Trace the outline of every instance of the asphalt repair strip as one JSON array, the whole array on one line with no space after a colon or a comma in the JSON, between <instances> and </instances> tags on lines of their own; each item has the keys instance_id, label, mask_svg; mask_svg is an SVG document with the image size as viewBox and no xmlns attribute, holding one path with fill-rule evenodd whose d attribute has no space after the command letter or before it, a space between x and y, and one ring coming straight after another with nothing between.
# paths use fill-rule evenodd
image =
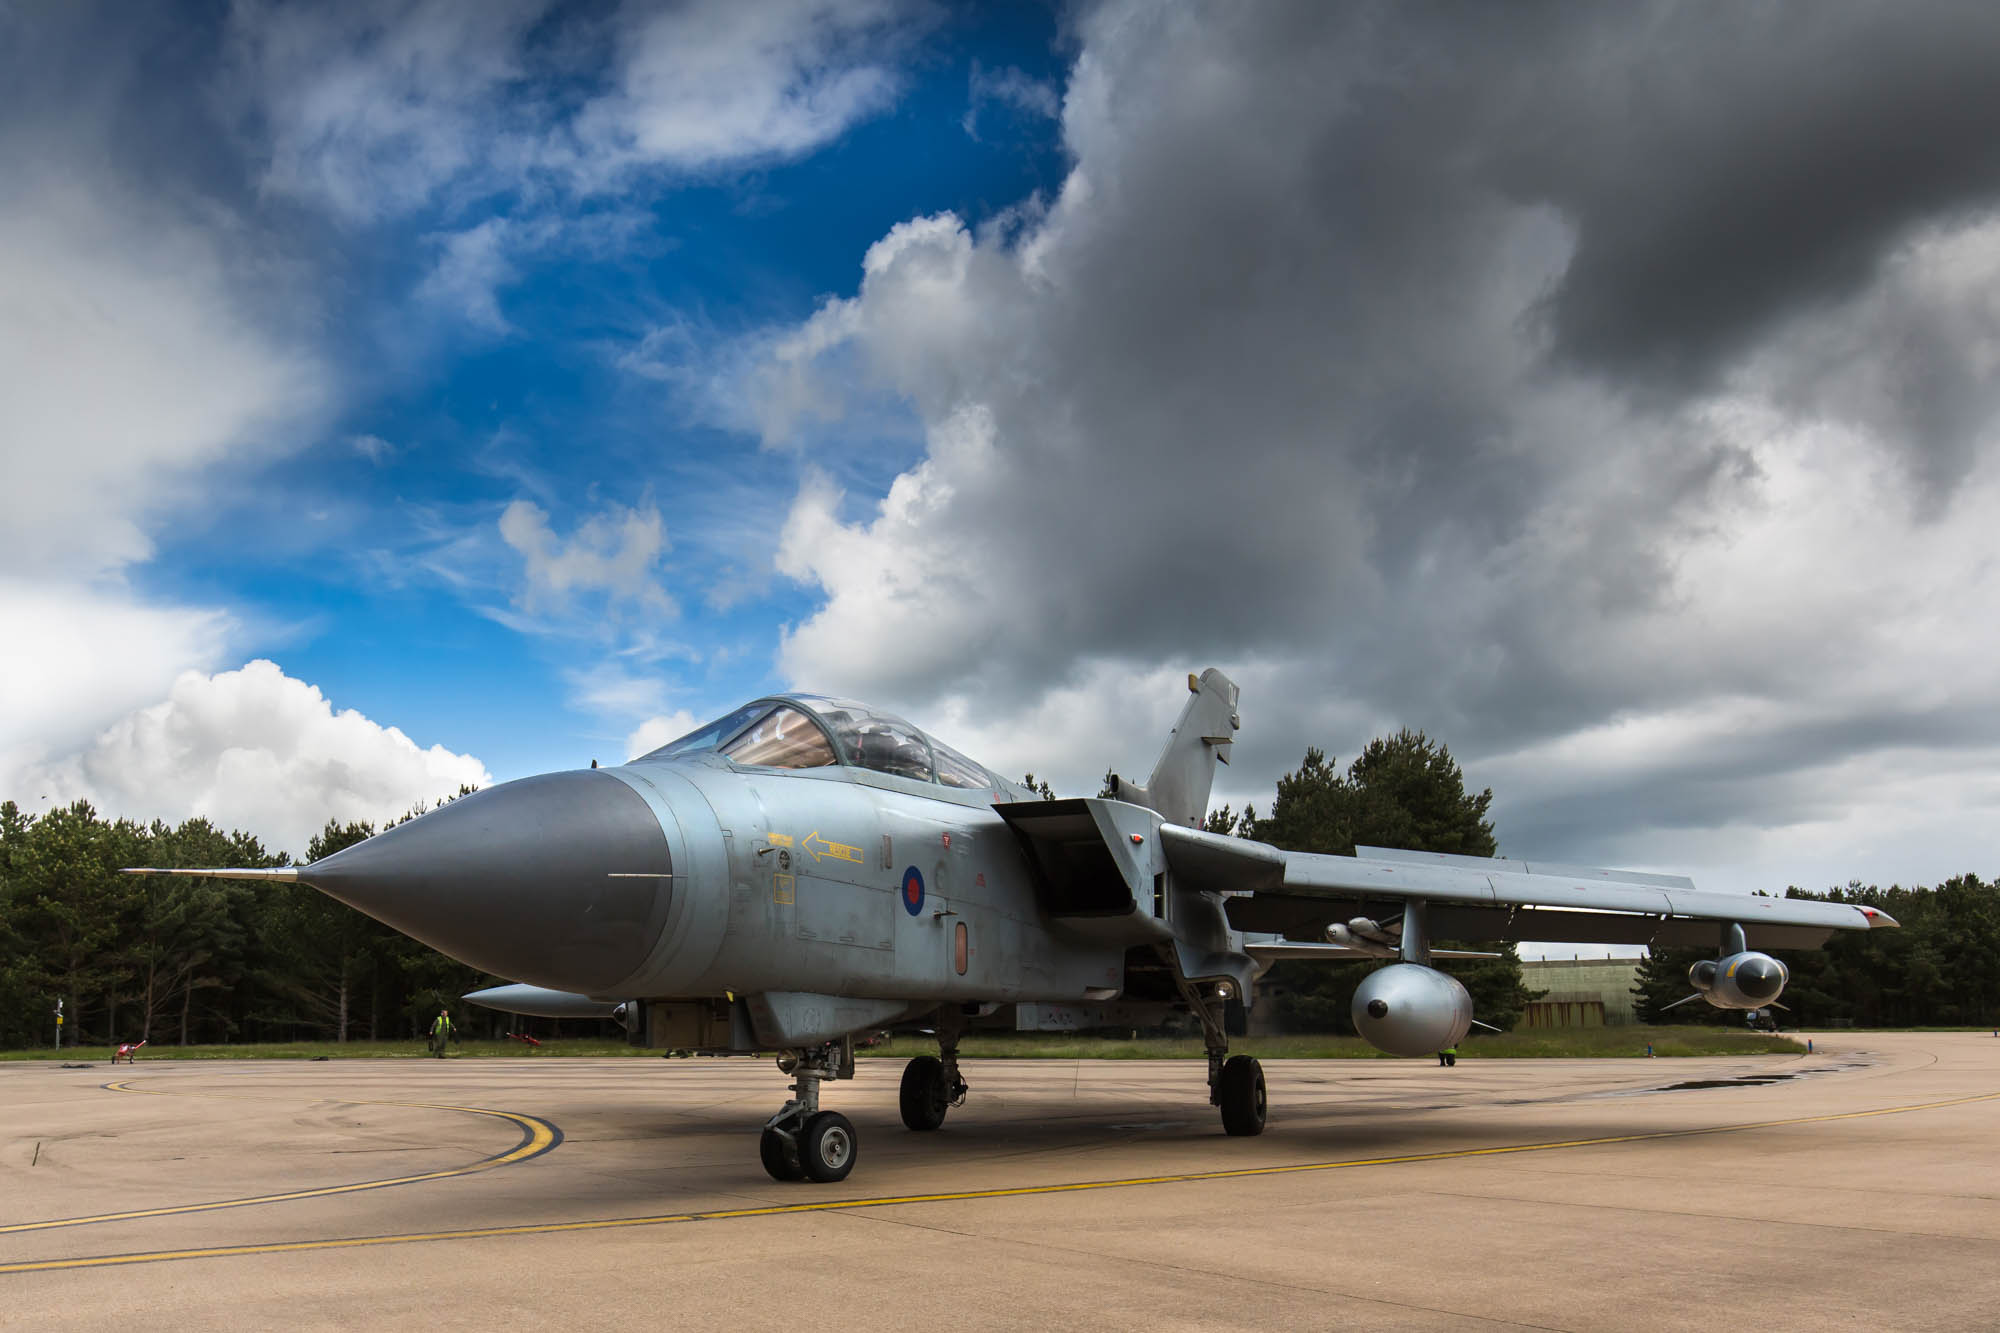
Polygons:
<instances>
[{"instance_id":1,"label":"asphalt repair strip","mask_svg":"<svg viewBox=\"0 0 2000 1333\"><path fill-rule=\"evenodd\" d=\"M835 1200L634 1217L337 1238L320 1240L143 1252L0 1264L0 1274L96 1268L186 1260L347 1249L426 1242L566 1233L1014 1197L1035 1196L1281 1175L1531 1153L1728 1134L1800 1125L1897 1115L2000 1100L2000 1091L1905 1105L1696 1128L1369 1158L979 1190ZM132 1215L159 1215L208 1207L241 1206L242 1200L226 1204L193 1206ZM379 1183L265 1198L303 1197L349 1189L380 1187ZM501 1112L483 1112L523 1121L534 1119ZM391 1102L376 1105L426 1105Z\"/></svg>"}]
</instances>

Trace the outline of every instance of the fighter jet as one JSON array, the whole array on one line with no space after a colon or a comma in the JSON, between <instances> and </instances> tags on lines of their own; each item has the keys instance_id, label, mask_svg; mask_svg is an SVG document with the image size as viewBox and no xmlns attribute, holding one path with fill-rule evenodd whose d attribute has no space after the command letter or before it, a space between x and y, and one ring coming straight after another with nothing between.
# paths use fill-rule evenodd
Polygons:
<instances>
[{"instance_id":1,"label":"fighter jet","mask_svg":"<svg viewBox=\"0 0 2000 1333\"><path fill-rule=\"evenodd\" d=\"M1109 798L1043 800L897 717L852 701L800 693L762 697L624 766L549 773L483 789L310 865L264 870L140 871L299 881L477 968L517 982L466 997L511 1012L622 1017L636 1042L665 1051L776 1055L792 1095L761 1129L761 1163L778 1180L840 1181L853 1169L860 1145L851 1121L821 1104L821 1084L853 1077L856 1033L915 1023L935 1032L940 1054L912 1059L901 1074L900 1116L911 1131L935 1131L968 1094L957 1051L969 1025L1008 1018L1023 1029L1145 1024L1184 1012L1205 1034L1208 1092L1228 1135L1258 1135L1268 1118L1264 1076L1254 1057L1229 1054L1228 1005L1254 1003L1256 978L1278 958L1394 958L1356 989L1352 1014L1361 1036L1390 1054L1426 1057L1463 1039L1475 1019L1467 990L1432 964L1434 938L1680 945L1716 938L1734 947L1706 973L1709 1002L1750 1009L1776 1000L1784 969L1751 947L1817 947L1833 932L1895 926L1870 907L1702 892L1675 876L1369 848L1354 857L1300 853L1201 829L1218 762L1227 762L1239 723L1237 685L1216 669L1188 678L1190 696L1146 785L1113 779Z\"/></svg>"}]
</instances>

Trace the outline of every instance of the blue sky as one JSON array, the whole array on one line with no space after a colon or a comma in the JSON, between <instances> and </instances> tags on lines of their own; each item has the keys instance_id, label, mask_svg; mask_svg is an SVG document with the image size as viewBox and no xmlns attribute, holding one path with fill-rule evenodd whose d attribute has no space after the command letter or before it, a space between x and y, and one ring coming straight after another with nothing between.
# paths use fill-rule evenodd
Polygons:
<instances>
[{"instance_id":1,"label":"blue sky","mask_svg":"<svg viewBox=\"0 0 2000 1333\"><path fill-rule=\"evenodd\" d=\"M950 211L975 224L1061 182L1064 160L1055 119L977 93L973 69L1038 85L1053 104L1062 69L1057 13L1049 5L920 12L893 43L896 96L808 154L761 154L701 172L639 171L610 198L545 200L526 187L418 203L370 226L320 229L312 253L328 336L318 346L352 390L272 465L235 479L197 523L164 529L134 585L156 598L222 606L266 628L253 649L371 718L394 719L420 743L473 749L499 774L621 759L640 699L704 714L785 683L771 668L779 628L811 610L810 592L759 567L758 549L797 482L797 462L745 433L687 413L670 386L629 365L665 329L670 357L802 322L827 295L853 289L861 253L901 219ZM610 621L548 617L527 633L510 554L492 540L500 512L523 496L542 510L558 542L604 511L658 511L671 534L651 572L673 604L613 606ZM503 259L505 277L437 310L411 307L455 237L545 221L556 235ZM915 420L843 465L860 488L881 489L922 451ZM577 672L620 676L620 700L596 706ZM250 214L299 214L294 201L244 201ZM558 12L543 21L559 29L586 19Z\"/></svg>"},{"instance_id":2,"label":"blue sky","mask_svg":"<svg viewBox=\"0 0 2000 1333\"><path fill-rule=\"evenodd\" d=\"M1261 802L1309 743L1347 760L1372 736L1408 725L1445 740L1494 802L1503 853L1678 870L1735 889L1991 873L2000 766L2000 551L1986 516L2000 500L2000 151L1991 132L2000 23L1986 5L1552 8L900 1L242 4L0 7L0 660L0 791L35 809L80 795L134 817L206 815L296 851L325 817L380 819L458 786L631 755L753 694L796 685L893 707L994 766L1089 791L1103 770L1148 771L1190 670L1219 665L1244 685L1244 735L1218 800Z\"/></svg>"}]
</instances>

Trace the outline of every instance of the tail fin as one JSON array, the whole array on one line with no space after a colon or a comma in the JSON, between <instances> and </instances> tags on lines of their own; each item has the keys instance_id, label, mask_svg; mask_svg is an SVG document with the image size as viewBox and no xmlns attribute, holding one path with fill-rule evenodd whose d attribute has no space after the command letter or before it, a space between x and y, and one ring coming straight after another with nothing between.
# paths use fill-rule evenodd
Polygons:
<instances>
[{"instance_id":1,"label":"tail fin","mask_svg":"<svg viewBox=\"0 0 2000 1333\"><path fill-rule=\"evenodd\" d=\"M1141 787L1112 775L1113 797L1152 809L1170 822L1198 828L1205 818L1217 761L1227 763L1234 732L1240 725L1237 713L1239 689L1227 676L1212 668L1187 679L1193 697L1188 701L1146 786Z\"/></svg>"}]
</instances>

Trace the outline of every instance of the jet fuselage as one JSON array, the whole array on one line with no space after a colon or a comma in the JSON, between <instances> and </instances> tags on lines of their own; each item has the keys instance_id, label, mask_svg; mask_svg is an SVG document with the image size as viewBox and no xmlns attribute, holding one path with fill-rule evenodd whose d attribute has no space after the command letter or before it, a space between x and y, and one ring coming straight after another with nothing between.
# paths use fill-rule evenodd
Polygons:
<instances>
[{"instance_id":1,"label":"jet fuselage","mask_svg":"<svg viewBox=\"0 0 2000 1333\"><path fill-rule=\"evenodd\" d=\"M665 925L651 952L632 975L598 993L621 996L694 997L782 990L936 1001L1072 1000L1122 982L1122 952L1049 931L1020 844L992 806L1023 791L945 789L929 783L843 767L792 771L739 768L719 756L701 755L598 771L637 792L662 827L674 870ZM570 980L545 972L528 979L559 989L578 989Z\"/></svg>"}]
</instances>

